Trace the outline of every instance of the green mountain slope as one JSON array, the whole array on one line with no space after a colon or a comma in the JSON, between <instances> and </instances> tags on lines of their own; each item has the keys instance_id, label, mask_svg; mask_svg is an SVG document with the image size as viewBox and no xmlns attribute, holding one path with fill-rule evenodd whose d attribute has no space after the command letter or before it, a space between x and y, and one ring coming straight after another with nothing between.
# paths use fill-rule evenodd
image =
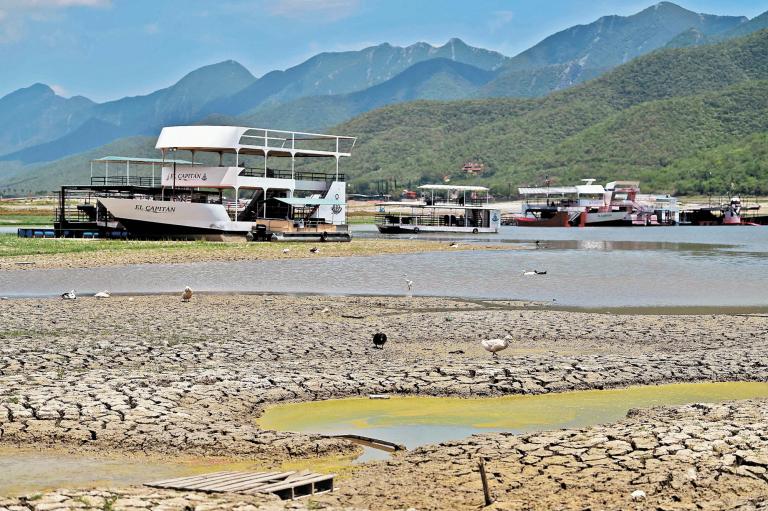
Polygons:
<instances>
[{"instance_id":1,"label":"green mountain slope","mask_svg":"<svg viewBox=\"0 0 768 511\"><path fill-rule=\"evenodd\" d=\"M642 172L647 181L672 158L688 157L700 149L724 144L728 139L764 129L761 120L764 80L768 80L768 31L713 46L664 50L635 60L592 82L536 100L517 101L500 99L396 105L368 113L338 127L337 132L359 135L354 184L364 190L367 183L392 177L402 180L434 180L447 174L458 180L460 165L468 159L481 159L489 169L482 180L506 190L505 182L514 185L539 182L547 175L573 177L565 171L577 163L573 174L580 173L586 164L598 165L604 176L620 177ZM658 117L667 108L675 107L698 130L681 139L675 153L666 153L650 143L667 138L674 140L680 128ZM724 102L722 108L706 108L700 119L690 118L686 110L701 108L702 103ZM633 130L653 133L646 139L611 137L615 131L631 136ZM700 95L691 103L653 103ZM616 159L621 153L638 154L639 161Z\"/></svg>"}]
</instances>

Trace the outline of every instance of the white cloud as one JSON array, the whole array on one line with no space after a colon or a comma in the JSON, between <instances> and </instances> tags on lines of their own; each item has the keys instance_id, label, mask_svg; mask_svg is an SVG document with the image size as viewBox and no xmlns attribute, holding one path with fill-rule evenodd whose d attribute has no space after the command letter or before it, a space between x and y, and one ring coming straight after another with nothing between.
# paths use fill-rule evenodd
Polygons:
<instances>
[{"instance_id":1,"label":"white cloud","mask_svg":"<svg viewBox=\"0 0 768 511\"><path fill-rule=\"evenodd\" d=\"M64 97L68 97L69 96L69 92L63 87L62 86L57 84L52 84L54 85L50 85L50 87L54 92L56 95Z\"/></svg>"},{"instance_id":2,"label":"white cloud","mask_svg":"<svg viewBox=\"0 0 768 511\"><path fill-rule=\"evenodd\" d=\"M23 37L25 25L30 21L47 21L54 18L63 10L74 7L97 8L109 7L112 0L0 0L0 43L5 43L17 41Z\"/></svg>"},{"instance_id":3,"label":"white cloud","mask_svg":"<svg viewBox=\"0 0 768 511\"><path fill-rule=\"evenodd\" d=\"M502 28L510 22L514 17L514 11L502 10L500 11L496 11L492 13L492 17L488 23L489 30L492 32L496 32Z\"/></svg>"},{"instance_id":4,"label":"white cloud","mask_svg":"<svg viewBox=\"0 0 768 511\"><path fill-rule=\"evenodd\" d=\"M351 16L357 9L359 5L359 0L271 0L265 4L266 9L271 15L280 17L304 20L327 21L325 22L336 21Z\"/></svg>"}]
</instances>

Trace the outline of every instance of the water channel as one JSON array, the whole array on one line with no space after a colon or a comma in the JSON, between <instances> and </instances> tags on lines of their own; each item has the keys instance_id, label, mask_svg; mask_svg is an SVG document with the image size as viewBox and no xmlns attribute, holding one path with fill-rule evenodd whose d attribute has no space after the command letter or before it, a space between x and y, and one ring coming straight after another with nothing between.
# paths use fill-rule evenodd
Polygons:
<instances>
[{"instance_id":1,"label":"water channel","mask_svg":"<svg viewBox=\"0 0 768 511\"><path fill-rule=\"evenodd\" d=\"M768 228L759 227L728 227L688 227L560 229L504 227L497 235L450 238L436 236L439 240L458 239L470 243L497 243L517 250L462 251L363 257L285 259L273 261L251 261L174 264L174 260L158 260L158 264L86 269L30 270L0 272L0 296L55 296L70 288L86 294L104 289L117 293L176 292L188 285L199 291L405 295L403 273L415 282L414 295L502 299L527 299L580 307L654 307L677 306L743 307L768 305L768 296L762 284L768 280ZM356 237L379 237L372 226L355 226ZM528 277L521 274L524 270L547 270L547 275Z\"/></svg>"}]
</instances>

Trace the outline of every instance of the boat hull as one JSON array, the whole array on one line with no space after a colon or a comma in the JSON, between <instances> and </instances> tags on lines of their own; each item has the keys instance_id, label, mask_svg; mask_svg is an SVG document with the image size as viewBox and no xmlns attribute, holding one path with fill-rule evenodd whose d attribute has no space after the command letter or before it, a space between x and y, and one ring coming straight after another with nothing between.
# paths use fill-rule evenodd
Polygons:
<instances>
[{"instance_id":1,"label":"boat hull","mask_svg":"<svg viewBox=\"0 0 768 511\"><path fill-rule=\"evenodd\" d=\"M571 216L569 213L560 211L555 213L552 217L544 219L532 218L518 218L515 224L519 227L570 227L570 220Z\"/></svg>"}]
</instances>

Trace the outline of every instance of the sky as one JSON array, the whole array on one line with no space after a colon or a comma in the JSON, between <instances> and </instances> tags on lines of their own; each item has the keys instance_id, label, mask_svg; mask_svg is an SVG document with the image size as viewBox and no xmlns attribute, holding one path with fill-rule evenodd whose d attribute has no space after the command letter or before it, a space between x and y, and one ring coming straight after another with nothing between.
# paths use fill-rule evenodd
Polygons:
<instances>
[{"instance_id":1,"label":"sky","mask_svg":"<svg viewBox=\"0 0 768 511\"><path fill-rule=\"evenodd\" d=\"M63 96L83 95L99 102L147 93L173 84L185 74L201 66L230 59L238 61L258 77L271 70L291 67L320 52L356 50L386 42L403 47L421 40L438 46L455 36L470 44L514 56L551 34L577 24L589 23L606 14L631 15L653 4L653 0L233 0L0 0L0 96L41 81ZM681 0L674 3L696 12L753 17L768 10L768 0Z\"/></svg>"}]
</instances>

